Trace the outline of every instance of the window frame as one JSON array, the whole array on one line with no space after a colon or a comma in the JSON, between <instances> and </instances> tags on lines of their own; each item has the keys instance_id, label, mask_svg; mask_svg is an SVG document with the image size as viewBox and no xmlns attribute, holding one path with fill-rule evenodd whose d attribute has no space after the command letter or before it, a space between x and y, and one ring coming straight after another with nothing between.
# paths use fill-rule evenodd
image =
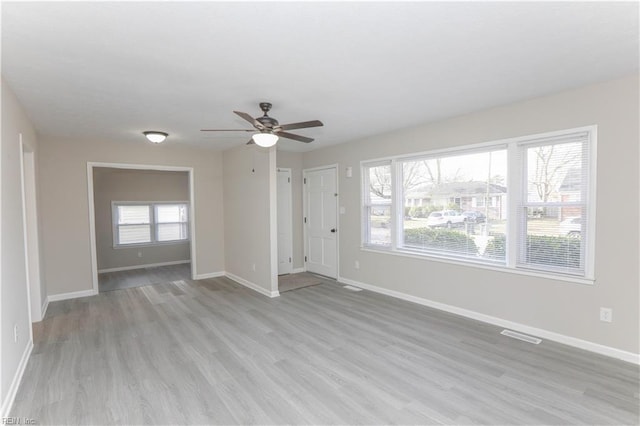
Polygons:
<instances>
[{"instance_id":1,"label":"window frame","mask_svg":"<svg viewBox=\"0 0 640 426\"><path fill-rule=\"evenodd\" d=\"M119 249L135 247L154 246L160 246L186 243L190 242L190 205L188 201L160 201L150 202L128 201L111 201L112 240L114 249ZM123 226L118 223L119 219L118 206L148 206L150 211L149 225L150 229L150 241L146 242L121 244L119 240L119 227ZM187 211L185 222L166 222L158 223L156 219L156 207L163 205L181 205L185 207ZM158 241L158 225L163 225L166 224L186 224L186 238L182 239L163 241Z\"/></svg>"},{"instance_id":2,"label":"window frame","mask_svg":"<svg viewBox=\"0 0 640 426\"><path fill-rule=\"evenodd\" d=\"M540 277L583 284L593 284L595 280L595 232L596 204L597 124L582 127L529 135L511 138L415 153L391 156L360 161L361 173L361 235L360 250L429 260L523 275ZM403 161L414 161L422 159L469 154L507 148L507 173L506 177L507 197L505 234L506 246L505 261L496 263L484 260L436 254L403 248L401 239L402 221L404 217L402 188L400 168ZM584 220L586 224L581 253L584 266L582 274L572 274L565 271L559 272L552 267L532 268L518 263L518 245L523 231L526 235L526 228L523 224L523 215L526 187L526 168L523 164L522 147L529 144L546 140L551 143L569 135L587 132L584 148L586 152L585 170L583 174L585 181ZM391 246L383 246L369 243L366 239L370 225L365 214L365 197L368 190L368 175L364 176L368 168L391 163Z\"/></svg>"},{"instance_id":3,"label":"window frame","mask_svg":"<svg viewBox=\"0 0 640 426\"><path fill-rule=\"evenodd\" d=\"M374 247L383 250L389 250L393 246L394 232L395 227L392 222L394 217L393 213L395 192L394 188L395 184L394 177L394 165L392 160L376 161L368 162L366 169L367 173L365 175L365 168L361 168L361 173L363 189L361 192L361 211L362 217L370 217L372 213L372 209L376 207L389 207L390 211L390 244L376 244L370 243L369 239L371 230L370 221L363 221L363 225L361 229L361 242L366 241L365 245L368 247ZM389 203L375 203L370 200L370 190L369 192L370 178L369 169L383 166L389 166L391 175L391 198Z\"/></svg>"},{"instance_id":4,"label":"window frame","mask_svg":"<svg viewBox=\"0 0 640 426\"><path fill-rule=\"evenodd\" d=\"M595 170L594 160L595 150L591 149L591 140L594 133L585 130L573 129L577 131L568 131L549 137L526 138L518 143L518 155L520 160L521 176L522 181L518 199L518 212L519 218L518 241L527 240L527 208L544 207L553 207L557 208L570 207L579 207L583 209L580 244L581 250L581 274L567 272L563 267L544 266L533 263L528 263L523 260L526 256L523 246L517 247L517 254L515 259L516 267L521 269L568 275L586 278L593 277L593 261L589 262L589 255L593 250L590 245L590 241L594 238L595 231L590 232L590 225L595 217L595 200L592 207L589 200L595 199L595 180L591 177ZM581 194L580 201L528 201L528 165L526 152L530 148L552 145L558 145L572 142L585 142L582 146L582 168L581 179L584 183L581 187ZM586 133L584 139L578 135Z\"/></svg>"}]
</instances>

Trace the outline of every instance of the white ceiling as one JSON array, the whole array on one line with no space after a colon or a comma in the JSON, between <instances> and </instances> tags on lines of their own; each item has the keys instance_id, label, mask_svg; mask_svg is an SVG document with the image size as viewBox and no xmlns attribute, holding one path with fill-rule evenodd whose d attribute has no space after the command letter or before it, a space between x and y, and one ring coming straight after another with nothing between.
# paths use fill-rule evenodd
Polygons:
<instances>
[{"instance_id":1,"label":"white ceiling","mask_svg":"<svg viewBox=\"0 0 640 426\"><path fill-rule=\"evenodd\" d=\"M639 69L638 2L541 3L330 2L240 3L198 2L76 2L54 3L2 2L2 75L17 95L41 135L143 141L143 130L162 130L171 134L166 143L199 145L221 150L247 142L248 133L202 134L200 128L247 128L248 124L231 112L238 109L259 116L258 101L269 101L275 104L270 114L282 123L320 119L326 127L292 131L317 139L311 145L280 139L280 150L304 151L563 90L632 73Z\"/></svg>"}]
</instances>

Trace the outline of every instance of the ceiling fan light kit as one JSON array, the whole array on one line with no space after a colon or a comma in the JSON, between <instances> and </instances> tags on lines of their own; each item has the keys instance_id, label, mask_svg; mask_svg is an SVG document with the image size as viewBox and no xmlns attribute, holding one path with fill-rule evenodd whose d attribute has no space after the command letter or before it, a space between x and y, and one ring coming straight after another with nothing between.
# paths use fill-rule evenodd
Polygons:
<instances>
[{"instance_id":1,"label":"ceiling fan light kit","mask_svg":"<svg viewBox=\"0 0 640 426\"><path fill-rule=\"evenodd\" d=\"M269 133L257 133L252 136L253 142L257 145L265 148L270 147L276 144L279 139L277 135Z\"/></svg>"},{"instance_id":2,"label":"ceiling fan light kit","mask_svg":"<svg viewBox=\"0 0 640 426\"><path fill-rule=\"evenodd\" d=\"M168 134L168 133L157 131L145 131L143 133L148 140L153 143L157 144L161 143L167 138Z\"/></svg>"},{"instance_id":3,"label":"ceiling fan light kit","mask_svg":"<svg viewBox=\"0 0 640 426\"><path fill-rule=\"evenodd\" d=\"M263 116L255 118L247 113L236 111L232 111L237 115L251 124L259 133L254 134L251 139L247 144L256 144L262 147L270 147L276 144L280 137L295 140L300 142L309 143L315 139L299 135L286 132L286 130L298 129L323 126L323 122L316 120L280 125L277 119L268 116L268 112L271 108L272 104L267 102L263 102L258 105L263 112ZM209 132L212 131L235 131L250 132L254 130L240 129L202 129L201 131Z\"/></svg>"}]
</instances>

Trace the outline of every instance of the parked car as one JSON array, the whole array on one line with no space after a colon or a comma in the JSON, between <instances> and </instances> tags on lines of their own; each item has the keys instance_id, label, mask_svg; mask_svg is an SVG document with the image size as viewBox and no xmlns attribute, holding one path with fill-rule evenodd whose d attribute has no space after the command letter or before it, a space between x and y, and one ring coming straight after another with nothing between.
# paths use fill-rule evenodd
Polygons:
<instances>
[{"instance_id":1,"label":"parked car","mask_svg":"<svg viewBox=\"0 0 640 426\"><path fill-rule=\"evenodd\" d=\"M559 226L559 231L560 235L579 238L581 236L582 224L582 217L569 217L562 221Z\"/></svg>"},{"instance_id":2,"label":"parked car","mask_svg":"<svg viewBox=\"0 0 640 426\"><path fill-rule=\"evenodd\" d=\"M465 222L476 223L482 223L486 222L486 217L483 213L474 211L466 211L461 214L465 217Z\"/></svg>"},{"instance_id":3,"label":"parked car","mask_svg":"<svg viewBox=\"0 0 640 426\"><path fill-rule=\"evenodd\" d=\"M450 228L457 225L463 224L465 220L465 216L464 216L459 212L452 210L445 210L433 212L428 216L427 221L427 226L432 227L445 227Z\"/></svg>"}]
</instances>

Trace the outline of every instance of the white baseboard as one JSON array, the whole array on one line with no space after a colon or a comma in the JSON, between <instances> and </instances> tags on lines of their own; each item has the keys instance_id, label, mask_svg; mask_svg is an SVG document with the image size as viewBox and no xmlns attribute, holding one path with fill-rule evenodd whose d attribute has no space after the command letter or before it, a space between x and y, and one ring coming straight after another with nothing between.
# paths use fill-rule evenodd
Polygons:
<instances>
[{"instance_id":1,"label":"white baseboard","mask_svg":"<svg viewBox=\"0 0 640 426\"><path fill-rule=\"evenodd\" d=\"M301 273L306 271L307 270L303 267L301 268L295 268L291 271L292 275L294 273Z\"/></svg>"},{"instance_id":2,"label":"white baseboard","mask_svg":"<svg viewBox=\"0 0 640 426\"><path fill-rule=\"evenodd\" d=\"M226 271L225 276L234 281L240 284L271 298L277 297L280 295L278 291L270 291L259 286L258 285L238 276Z\"/></svg>"},{"instance_id":3,"label":"white baseboard","mask_svg":"<svg viewBox=\"0 0 640 426\"><path fill-rule=\"evenodd\" d=\"M510 321L473 311L433 301L419 297L342 277L338 277L337 281L346 284L422 305L505 328L517 331L570 346L618 359L635 364L640 364L640 354L637 354L592 342L546 330Z\"/></svg>"},{"instance_id":4,"label":"white baseboard","mask_svg":"<svg viewBox=\"0 0 640 426\"><path fill-rule=\"evenodd\" d=\"M191 263L191 260L181 260L179 261L173 261L157 263L149 264L135 265L123 267L100 269L96 272L100 273L114 272L130 270L141 269L153 267L168 266L182 264Z\"/></svg>"},{"instance_id":5,"label":"white baseboard","mask_svg":"<svg viewBox=\"0 0 640 426\"><path fill-rule=\"evenodd\" d=\"M41 316L42 320L44 320L48 307L50 299L48 298L50 297L45 297L45 299L42 305L41 312Z\"/></svg>"},{"instance_id":6,"label":"white baseboard","mask_svg":"<svg viewBox=\"0 0 640 426\"><path fill-rule=\"evenodd\" d=\"M65 293L57 294L48 296L48 302L51 302L64 300L84 297L93 296L98 294L97 290L91 289L92 290L87 290Z\"/></svg>"},{"instance_id":7,"label":"white baseboard","mask_svg":"<svg viewBox=\"0 0 640 426\"><path fill-rule=\"evenodd\" d=\"M225 272L223 271L217 271L219 272L215 272L203 274L194 275L193 280L197 280L220 277L225 276Z\"/></svg>"},{"instance_id":8,"label":"white baseboard","mask_svg":"<svg viewBox=\"0 0 640 426\"><path fill-rule=\"evenodd\" d=\"M33 348L33 341L30 340L25 349L8 391L3 401L0 410L0 418L6 419L9 415L25 370Z\"/></svg>"}]
</instances>

